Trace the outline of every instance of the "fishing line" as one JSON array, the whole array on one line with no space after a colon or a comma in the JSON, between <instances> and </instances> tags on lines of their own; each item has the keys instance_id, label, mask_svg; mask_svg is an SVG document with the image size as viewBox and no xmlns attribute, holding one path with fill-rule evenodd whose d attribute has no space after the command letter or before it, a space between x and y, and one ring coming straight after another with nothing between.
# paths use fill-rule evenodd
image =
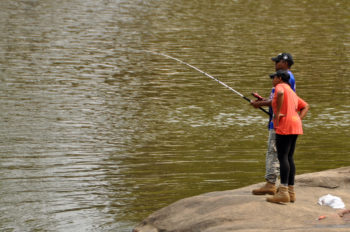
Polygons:
<instances>
[{"instance_id":1,"label":"fishing line","mask_svg":"<svg viewBox=\"0 0 350 232\"><path fill-rule=\"evenodd\" d=\"M194 66L179 59L166 54L160 53L157 52L144 50L146 52L151 53L155 55L159 55L179 62L201 73L215 81L224 86L241 97L249 102L251 102L251 100L236 90L229 86L223 82L214 77L207 73ZM270 115L270 113L263 108L261 107L258 108L267 114Z\"/></svg>"}]
</instances>

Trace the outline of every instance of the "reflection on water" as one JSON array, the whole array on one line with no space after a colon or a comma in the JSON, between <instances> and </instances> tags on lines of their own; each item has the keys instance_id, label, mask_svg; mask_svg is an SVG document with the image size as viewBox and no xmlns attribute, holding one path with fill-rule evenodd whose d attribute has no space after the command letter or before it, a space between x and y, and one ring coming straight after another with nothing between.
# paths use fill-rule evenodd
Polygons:
<instances>
[{"instance_id":1,"label":"reflection on water","mask_svg":"<svg viewBox=\"0 0 350 232\"><path fill-rule=\"evenodd\" d=\"M183 60L209 73L248 96L254 90L267 97L271 84L267 74L274 70L270 58L283 50L294 54L296 63L293 68L297 81L297 92L311 104L311 111L304 123L306 134L299 139L296 153L297 173L302 173L349 165L349 138L350 111L348 91L349 55L349 3L345 1L329 1L321 5L302 1L278 3L270 1L140 1L96 0L51 1L35 0L3 0L0 4L0 141L0 230L5 231L128 231L150 213L179 199L207 192L231 189L263 181L267 134L265 114L254 109L239 97L210 79L178 62L141 51L148 50L163 52ZM288 15L282 13L287 9Z\"/></svg>"}]
</instances>

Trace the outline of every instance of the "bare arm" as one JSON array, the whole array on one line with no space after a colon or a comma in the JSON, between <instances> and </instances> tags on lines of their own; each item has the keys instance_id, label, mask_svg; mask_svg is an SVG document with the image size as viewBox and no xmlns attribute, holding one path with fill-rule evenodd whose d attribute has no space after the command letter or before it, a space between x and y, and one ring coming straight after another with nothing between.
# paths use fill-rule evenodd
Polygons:
<instances>
[{"instance_id":1,"label":"bare arm","mask_svg":"<svg viewBox=\"0 0 350 232\"><path fill-rule=\"evenodd\" d=\"M262 106L271 106L271 104L272 100L268 99L266 100L265 98L264 100L260 100L252 101L251 104L253 106L256 108L258 108Z\"/></svg>"},{"instance_id":2,"label":"bare arm","mask_svg":"<svg viewBox=\"0 0 350 232\"><path fill-rule=\"evenodd\" d=\"M303 108L302 108L299 115L302 120L306 115L310 108L308 104Z\"/></svg>"},{"instance_id":3,"label":"bare arm","mask_svg":"<svg viewBox=\"0 0 350 232\"><path fill-rule=\"evenodd\" d=\"M284 93L283 91L279 91L278 93L277 91L277 101L276 112L275 119L276 117L275 123L275 127L278 127L280 118L281 117L285 116L282 114L280 114L280 110L281 110L284 99Z\"/></svg>"}]
</instances>

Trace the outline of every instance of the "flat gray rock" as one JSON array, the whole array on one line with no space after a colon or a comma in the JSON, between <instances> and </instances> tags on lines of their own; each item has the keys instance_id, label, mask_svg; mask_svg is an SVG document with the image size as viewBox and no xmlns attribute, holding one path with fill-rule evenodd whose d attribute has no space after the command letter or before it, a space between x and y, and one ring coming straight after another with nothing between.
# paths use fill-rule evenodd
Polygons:
<instances>
[{"instance_id":1,"label":"flat gray rock","mask_svg":"<svg viewBox=\"0 0 350 232\"><path fill-rule=\"evenodd\" d=\"M347 210L334 209L328 206L322 206L318 204L318 199L323 196L329 194L340 197L343 201L348 209L350 208L350 167L340 168L319 172L300 175L296 176L296 183L295 187L296 197L296 203L278 204L266 202L266 196L255 196L251 194L251 190L262 185L261 183L238 189L218 192L213 192L180 200L153 213L139 224L133 231L136 232L221 232L242 231L247 232L260 231L308 231L312 232L329 231L350 231L350 214ZM321 220L317 220L321 216L326 216Z\"/></svg>"}]
</instances>

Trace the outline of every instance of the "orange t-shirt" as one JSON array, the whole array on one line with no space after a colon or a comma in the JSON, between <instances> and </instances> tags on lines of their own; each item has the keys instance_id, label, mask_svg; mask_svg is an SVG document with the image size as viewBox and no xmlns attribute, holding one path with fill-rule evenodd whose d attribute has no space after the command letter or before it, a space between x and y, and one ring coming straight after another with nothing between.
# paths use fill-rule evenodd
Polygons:
<instances>
[{"instance_id":1,"label":"orange t-shirt","mask_svg":"<svg viewBox=\"0 0 350 232\"><path fill-rule=\"evenodd\" d=\"M300 118L298 112L305 107L307 103L296 95L296 93L291 89L289 85L285 83L280 84L276 85L274 95L272 101L272 106L274 114L276 114L277 104L277 94L282 91L284 94L284 99L281 107L280 114L286 115L282 117L281 116L278 127L275 127L276 134L286 135L293 134L303 134L302 123ZM274 125L276 125L276 119L274 119Z\"/></svg>"}]
</instances>

